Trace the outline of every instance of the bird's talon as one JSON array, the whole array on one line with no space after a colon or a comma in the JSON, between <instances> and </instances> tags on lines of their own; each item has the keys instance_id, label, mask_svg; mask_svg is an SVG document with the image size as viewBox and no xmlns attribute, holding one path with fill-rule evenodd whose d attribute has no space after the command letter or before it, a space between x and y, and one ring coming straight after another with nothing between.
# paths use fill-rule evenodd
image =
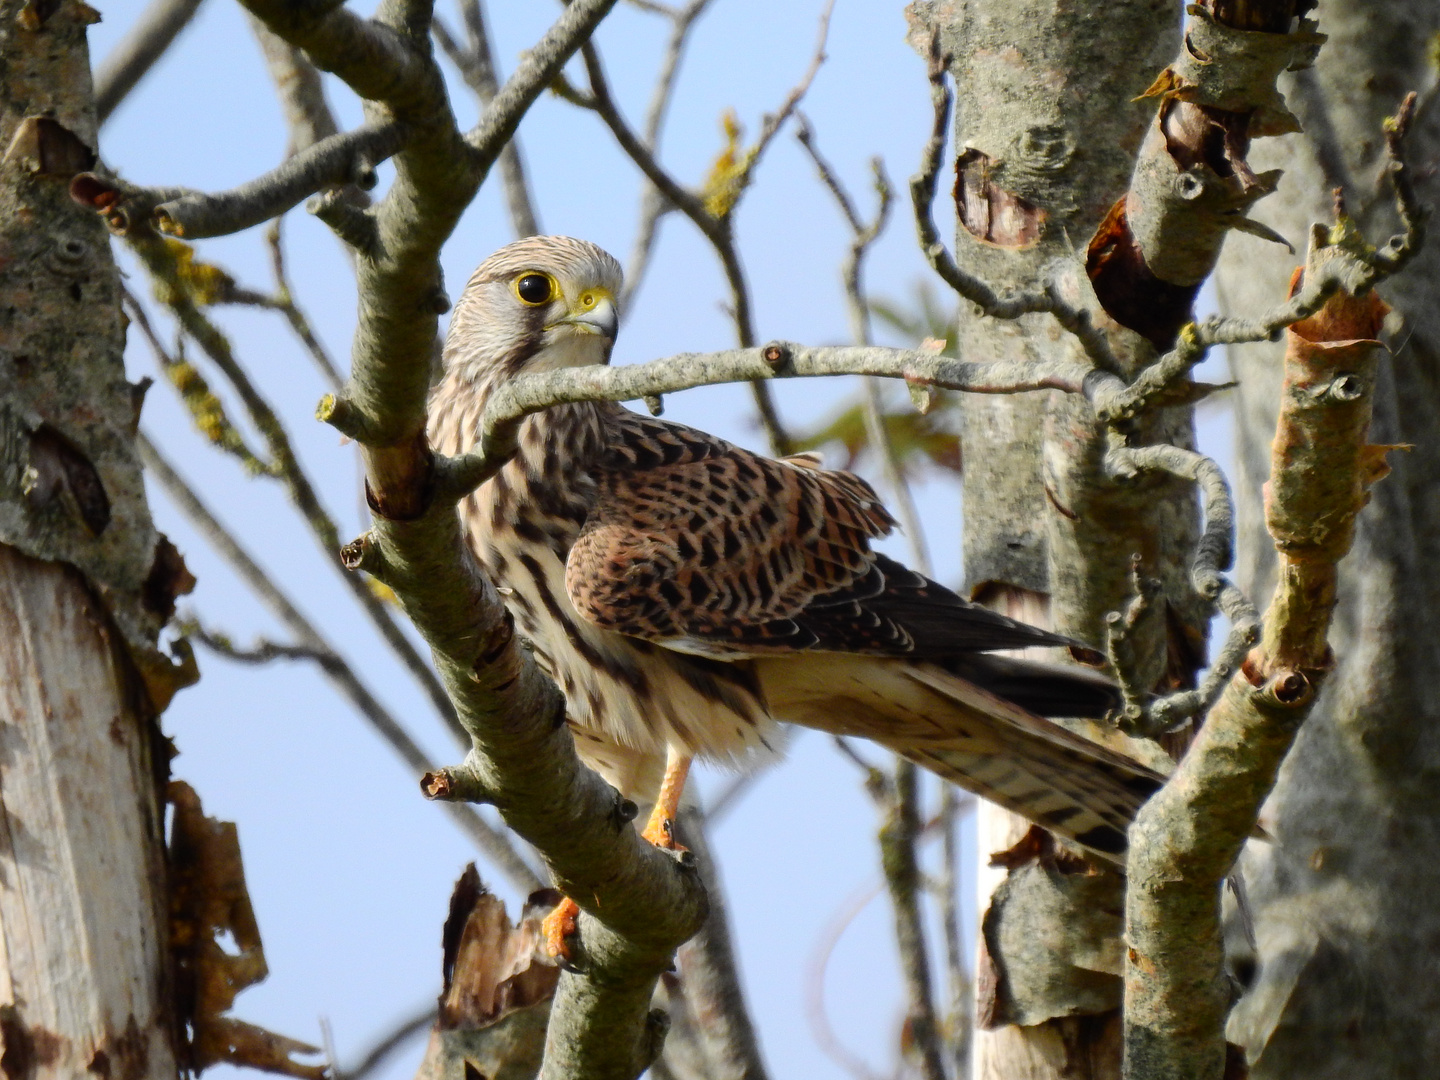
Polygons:
<instances>
[{"instance_id":1,"label":"bird's talon","mask_svg":"<svg viewBox=\"0 0 1440 1080\"><path fill-rule=\"evenodd\" d=\"M565 897L544 919L542 925L548 955L555 959L560 967L573 972L577 969L573 966L573 954L568 940L578 929L579 908L569 897Z\"/></svg>"},{"instance_id":2,"label":"bird's talon","mask_svg":"<svg viewBox=\"0 0 1440 1080\"><path fill-rule=\"evenodd\" d=\"M669 817L661 817L657 820L653 817L642 834L642 838L654 846L663 850L679 853L688 854L688 850L675 839L674 820Z\"/></svg>"}]
</instances>

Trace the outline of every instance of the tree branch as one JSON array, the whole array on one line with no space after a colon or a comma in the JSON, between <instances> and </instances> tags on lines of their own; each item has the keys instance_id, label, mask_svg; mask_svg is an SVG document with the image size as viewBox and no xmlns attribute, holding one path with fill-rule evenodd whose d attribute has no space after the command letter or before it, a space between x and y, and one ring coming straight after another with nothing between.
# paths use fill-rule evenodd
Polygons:
<instances>
[{"instance_id":1,"label":"tree branch","mask_svg":"<svg viewBox=\"0 0 1440 1080\"><path fill-rule=\"evenodd\" d=\"M162 232L191 239L231 234L275 218L324 188L352 184L365 190L375 185L374 166L396 154L405 141L405 131L396 123L384 123L329 136L292 155L274 170L231 191L212 194L189 192L179 195L168 192L158 200L142 189L128 193L126 197L152 203L154 222Z\"/></svg>"},{"instance_id":2,"label":"tree branch","mask_svg":"<svg viewBox=\"0 0 1440 1080\"><path fill-rule=\"evenodd\" d=\"M488 107L498 92L499 84L480 0L459 0L467 31L468 48L464 48L455 40L441 21L435 20L432 30L436 41L459 71L466 84L474 91L482 108ZM541 232L520 151L517 132L502 148L499 159L502 183L512 227L518 237L537 235Z\"/></svg>"},{"instance_id":3,"label":"tree branch","mask_svg":"<svg viewBox=\"0 0 1440 1080\"><path fill-rule=\"evenodd\" d=\"M1333 661L1324 637L1335 601L1336 565L1350 547L1356 515L1367 499L1367 486L1383 474L1383 449L1365 447L1376 368L1385 347L1376 341L1385 307L1376 297L1336 294L1313 320L1290 330L1285 383L1273 454L1267 521L1281 556L1280 582L1265 619L1263 640L1212 710L1170 782L1143 807L1131 831L1126 916L1125 1062L1127 1075L1179 1080L1217 1080L1225 1070L1224 1022L1230 995L1223 969L1219 924L1220 885L1254 826L1260 806Z\"/></svg>"},{"instance_id":4,"label":"tree branch","mask_svg":"<svg viewBox=\"0 0 1440 1080\"><path fill-rule=\"evenodd\" d=\"M986 316L1012 320L1026 314L1048 313L1076 337L1086 352L1103 371L1121 370L1104 332L1095 326L1088 312L1069 303L1061 296L1062 276L1071 267L1063 260L1046 269L1040 282L1001 294L981 279L961 269L939 236L933 217L933 203L949 127L952 99L946 76L948 60L939 50L938 36L933 38L928 68L933 108L932 133L923 152L920 171L909 181L919 244L932 268L957 294L977 305Z\"/></svg>"},{"instance_id":5,"label":"tree branch","mask_svg":"<svg viewBox=\"0 0 1440 1080\"><path fill-rule=\"evenodd\" d=\"M262 603L294 636L304 654L315 659L328 679L417 776L431 768L428 757L403 727L375 697L343 659L216 518L143 433L138 436L138 445L147 473L155 478L189 521ZM458 804L448 807L450 815L488 860L519 890L527 893L543 886L536 874L502 834L495 831L472 808Z\"/></svg>"},{"instance_id":6,"label":"tree branch","mask_svg":"<svg viewBox=\"0 0 1440 1080\"><path fill-rule=\"evenodd\" d=\"M153 0L127 33L98 66L95 76L95 101L98 124L103 125L122 101L155 64L194 16L202 0Z\"/></svg>"},{"instance_id":7,"label":"tree branch","mask_svg":"<svg viewBox=\"0 0 1440 1080\"><path fill-rule=\"evenodd\" d=\"M618 367L598 366L519 375L490 397L481 425L483 435L477 451L437 464L445 496L468 492L503 465L514 451L515 432L521 419L556 404L581 401L629 401L720 383L777 378L847 375L888 376L927 386L989 394L1009 394L1044 388L1097 395L1124 387L1118 378L1071 361L993 362L956 360L930 352L874 346L809 347L777 342L764 347L705 353L685 353L643 364ZM326 397L317 414L345 434L359 438L365 421L341 398Z\"/></svg>"}]
</instances>

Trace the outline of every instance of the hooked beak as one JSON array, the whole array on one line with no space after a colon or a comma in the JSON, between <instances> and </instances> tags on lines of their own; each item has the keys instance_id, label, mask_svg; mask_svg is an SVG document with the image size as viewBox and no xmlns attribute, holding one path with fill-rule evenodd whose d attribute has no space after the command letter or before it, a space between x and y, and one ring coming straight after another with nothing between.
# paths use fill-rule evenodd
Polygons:
<instances>
[{"instance_id":1,"label":"hooked beak","mask_svg":"<svg viewBox=\"0 0 1440 1080\"><path fill-rule=\"evenodd\" d=\"M583 293L568 315L560 323L572 326L579 332L601 336L613 344L618 332L618 308L613 298L604 290L599 289Z\"/></svg>"}]
</instances>

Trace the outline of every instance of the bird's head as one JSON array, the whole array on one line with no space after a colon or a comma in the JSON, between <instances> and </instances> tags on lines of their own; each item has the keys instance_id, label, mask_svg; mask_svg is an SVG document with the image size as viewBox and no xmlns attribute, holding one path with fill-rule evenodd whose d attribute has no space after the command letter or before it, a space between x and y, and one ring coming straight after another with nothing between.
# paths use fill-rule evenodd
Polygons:
<instances>
[{"instance_id":1,"label":"bird's head","mask_svg":"<svg viewBox=\"0 0 1440 1080\"><path fill-rule=\"evenodd\" d=\"M616 259L592 243L561 236L539 236L522 239L495 252L475 270L457 302L446 339L445 366L471 383L492 383L520 373L607 363L617 334L622 270Z\"/></svg>"}]
</instances>

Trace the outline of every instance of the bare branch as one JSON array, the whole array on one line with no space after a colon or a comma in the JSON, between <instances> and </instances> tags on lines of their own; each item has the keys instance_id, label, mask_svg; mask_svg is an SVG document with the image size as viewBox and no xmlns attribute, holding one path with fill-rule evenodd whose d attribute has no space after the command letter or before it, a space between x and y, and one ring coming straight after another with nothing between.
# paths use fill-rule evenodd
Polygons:
<instances>
[{"instance_id":1,"label":"bare branch","mask_svg":"<svg viewBox=\"0 0 1440 1080\"><path fill-rule=\"evenodd\" d=\"M1274 340L1283 330L1315 314L1337 290L1360 296L1405 267L1423 242L1427 211L1418 201L1409 180L1409 169L1405 157L1405 138L1413 115L1415 96L1412 91L1385 125L1389 175L1394 185L1397 211L1405 230L1377 250L1371 247L1344 213L1332 230L1315 225L1303 278L1291 296L1258 317L1213 317L1198 325L1191 323L1182 328L1172 349L1140 373L1128 389L1097 409L1101 419L1111 423L1132 419L1174 388L1217 345Z\"/></svg>"},{"instance_id":2,"label":"bare branch","mask_svg":"<svg viewBox=\"0 0 1440 1080\"><path fill-rule=\"evenodd\" d=\"M952 784L943 784L938 818L942 836L942 875L937 885L944 940L949 993L948 1014L945 1034L954 1077L968 1076L971 1035L972 989L966 966L958 895L961 884L961 854L957 825L961 809L974 809L976 799L968 793L963 793Z\"/></svg>"},{"instance_id":3,"label":"bare branch","mask_svg":"<svg viewBox=\"0 0 1440 1080\"><path fill-rule=\"evenodd\" d=\"M1197 593L1232 622L1228 638L1198 687L1151 701L1145 700L1147 688L1122 679L1128 697L1117 723L1126 733L1155 737L1210 709L1259 637L1260 623L1257 611L1223 572L1232 568L1235 515L1230 489L1218 464L1204 455L1168 444L1139 447L1114 446L1106 457L1106 470L1114 479L1128 483L1144 472L1157 471L1196 483L1202 494L1206 526L1197 547L1191 577ZM1112 636L1117 622L1111 621ZM1125 665L1116 663L1118 673Z\"/></svg>"},{"instance_id":4,"label":"bare branch","mask_svg":"<svg viewBox=\"0 0 1440 1080\"><path fill-rule=\"evenodd\" d=\"M1127 1074L1153 1076L1220 1076L1226 1068L1225 1019L1232 992L1222 968L1219 892L1254 824L1262 803L1333 662L1326 636L1336 599L1337 564L1350 549L1357 515L1368 499L1368 486L1384 474L1383 453L1366 446L1376 374L1384 346L1376 340L1386 308L1376 297L1336 294L1313 320L1288 335L1285 382L1273 451L1265 521L1276 543L1280 565L1276 593L1265 616L1263 641L1228 685L1169 782L1142 808L1130 832L1126 918L1124 1049Z\"/></svg>"},{"instance_id":5,"label":"bare branch","mask_svg":"<svg viewBox=\"0 0 1440 1080\"><path fill-rule=\"evenodd\" d=\"M920 903L921 881L915 843L920 831L917 765L908 761L897 761L884 818L879 835L882 868L894 911L898 949L908 1002L907 1023L919 1061L920 1074L927 1080L945 1080L946 1075L940 1048L940 1034L933 1006L932 982Z\"/></svg>"},{"instance_id":6,"label":"bare branch","mask_svg":"<svg viewBox=\"0 0 1440 1080\"><path fill-rule=\"evenodd\" d=\"M459 0L467 31L468 49L457 43L442 21L435 19L432 30L436 41L459 71L466 84L474 91L482 108L489 106L499 90L498 78L480 0ZM541 232L520 151L517 132L501 151L499 159L502 182L511 223L517 236L537 235Z\"/></svg>"},{"instance_id":7,"label":"bare branch","mask_svg":"<svg viewBox=\"0 0 1440 1080\"><path fill-rule=\"evenodd\" d=\"M518 376L490 397L482 423L483 435L479 450L442 464L445 497L464 495L510 458L519 420L561 402L638 400L707 385L752 380L814 376L869 375L900 378L922 385L980 393L1013 393L1039 389L1058 389L1073 393L1098 392L1097 387L1124 387L1120 380L1080 363L1051 360L982 362L958 360L923 351L873 346L808 347L778 342L760 348L682 354L644 364L615 367L594 366ZM363 425L344 399L326 398L317 414L343 433L359 438Z\"/></svg>"},{"instance_id":8,"label":"bare branch","mask_svg":"<svg viewBox=\"0 0 1440 1080\"><path fill-rule=\"evenodd\" d=\"M295 653L315 660L335 687L418 777L430 768L428 758L402 725L386 710L343 659L216 518L143 433L137 439L146 471L159 482L178 508L271 613L290 630L296 640ZM526 892L542 887L539 878L503 835L495 831L470 807L456 804L448 808L451 816L492 864L519 889Z\"/></svg>"},{"instance_id":9,"label":"bare branch","mask_svg":"<svg viewBox=\"0 0 1440 1080\"><path fill-rule=\"evenodd\" d=\"M615 0L574 0L551 29L528 53L525 60L496 95L475 129L467 135L467 140L486 164L494 160L503 145L508 143L524 113L544 89L551 84L575 51L588 41L595 28L614 5Z\"/></svg>"},{"instance_id":10,"label":"bare branch","mask_svg":"<svg viewBox=\"0 0 1440 1080\"><path fill-rule=\"evenodd\" d=\"M196 427L214 445L237 458L249 474L256 475L273 475L273 465L263 460L252 450L226 413L223 405L210 389L208 383L196 368L185 360L182 349L183 337L178 340L174 355L160 342L144 309L129 292L122 287L122 306L146 339L161 369L182 399Z\"/></svg>"},{"instance_id":11,"label":"bare branch","mask_svg":"<svg viewBox=\"0 0 1440 1080\"><path fill-rule=\"evenodd\" d=\"M934 121L931 136L922 155L921 169L910 182L919 245L933 269L955 292L978 306L986 316L1011 320L1026 314L1049 313L1079 340L1083 348L1100 368L1112 371L1120 369L1104 333L1093 324L1089 313L1066 302L1060 294L1059 267L1049 268L1041 282L1002 294L980 279L960 268L940 238L933 217L933 204L948 131L951 108L951 93L946 80L946 58L939 51L938 39L933 42L929 66Z\"/></svg>"},{"instance_id":12,"label":"bare branch","mask_svg":"<svg viewBox=\"0 0 1440 1080\"><path fill-rule=\"evenodd\" d=\"M742 348L752 346L755 339L748 286L734 241L731 213L757 156L753 155L737 176L739 184L724 215L713 214L702 197L686 189L666 173L647 146L643 145L618 112L610 93L598 52L591 42L582 49L591 89L589 106L603 119L622 148L669 202L688 217L711 243L721 261L731 292L732 305L731 313ZM768 389L763 382L752 381L752 389L760 419L773 453L789 453L792 442L779 417Z\"/></svg>"},{"instance_id":13,"label":"bare branch","mask_svg":"<svg viewBox=\"0 0 1440 1080\"><path fill-rule=\"evenodd\" d=\"M289 138L288 154L294 154L339 133L339 128L325 96L323 81L320 73L302 51L272 32L254 14L249 14L249 20L266 61L267 67L284 110Z\"/></svg>"},{"instance_id":14,"label":"bare branch","mask_svg":"<svg viewBox=\"0 0 1440 1080\"><path fill-rule=\"evenodd\" d=\"M707 1080L767 1080L767 1073L741 987L718 868L707 838L708 816L692 807L683 807L678 825L683 842L693 851L711 908L701 931L679 951L678 960L689 1011L707 1063Z\"/></svg>"},{"instance_id":15,"label":"bare branch","mask_svg":"<svg viewBox=\"0 0 1440 1080\"><path fill-rule=\"evenodd\" d=\"M675 11L656 5L645 9L665 14L671 18L673 25L654 85L645 118L643 144L652 155L658 150L665 120L677 81L680 63L690 31L712 0L692 0L682 9ZM661 218L675 206L651 183L646 185L642 198L636 237L626 268L624 292L620 304L622 313L628 310L644 279Z\"/></svg>"},{"instance_id":16,"label":"bare branch","mask_svg":"<svg viewBox=\"0 0 1440 1080\"><path fill-rule=\"evenodd\" d=\"M807 971L805 1010L811 1033L822 1052L855 1080L881 1080L867 1065L847 1048L831 1026L825 1004L825 980L829 962L836 946L854 920L882 891L883 885L877 881L859 890L843 903L822 932Z\"/></svg>"},{"instance_id":17,"label":"bare branch","mask_svg":"<svg viewBox=\"0 0 1440 1080\"><path fill-rule=\"evenodd\" d=\"M296 457L283 424L240 364L224 334L202 312L192 296L192 287L179 265L177 252L148 229L135 229L126 238L147 269L164 287L165 300L181 326L220 370L240 398L252 423L266 441L271 456L266 474L281 479L331 564L342 570L341 577L394 652L426 692L437 711L458 738L464 738L451 703L438 679L384 604L360 578L345 572L339 556L340 540L338 530Z\"/></svg>"},{"instance_id":18,"label":"bare branch","mask_svg":"<svg viewBox=\"0 0 1440 1080\"><path fill-rule=\"evenodd\" d=\"M120 103L149 71L193 17L202 0L152 0L128 32L99 65L95 77L95 97L98 122L103 125L113 113Z\"/></svg>"},{"instance_id":19,"label":"bare branch","mask_svg":"<svg viewBox=\"0 0 1440 1080\"><path fill-rule=\"evenodd\" d=\"M183 615L176 621L176 626L184 636L203 645L209 650L234 662L254 666L264 665L279 659L312 661L323 667L334 659L334 654L311 646L278 643L265 638L257 638L250 647L237 646L229 635L206 629L194 615Z\"/></svg>"},{"instance_id":20,"label":"bare branch","mask_svg":"<svg viewBox=\"0 0 1440 1080\"><path fill-rule=\"evenodd\" d=\"M284 314L292 329L314 361L322 376L337 392L343 388L344 378L326 349L313 332L308 320L294 300L286 269L286 263L279 219L266 231L266 240L271 252L271 260L276 290L275 296L270 299L270 306Z\"/></svg>"},{"instance_id":21,"label":"bare branch","mask_svg":"<svg viewBox=\"0 0 1440 1080\"><path fill-rule=\"evenodd\" d=\"M273 171L230 191L212 194L192 192L178 196L170 195L154 202L153 217L160 231L192 239L235 233L278 216L324 188L352 184L365 189L374 186L374 165L394 155L404 143L405 132L398 124L386 123L330 136L292 155ZM148 201L148 193L142 190L128 196Z\"/></svg>"},{"instance_id":22,"label":"bare branch","mask_svg":"<svg viewBox=\"0 0 1440 1080\"><path fill-rule=\"evenodd\" d=\"M871 345L870 307L862 282L863 261L869 249L887 224L892 200L891 189L880 158L871 161L878 204L874 219L868 224L861 220L850 197L835 172L819 152L806 118L797 112L797 138L814 163L822 181L835 198L854 235L842 271L853 341L860 345ZM885 424L883 394L880 383L872 378L864 381L864 416L868 442L874 448L891 491L902 529L907 535L916 567L928 576L930 567L923 530L912 494Z\"/></svg>"},{"instance_id":23,"label":"bare branch","mask_svg":"<svg viewBox=\"0 0 1440 1080\"><path fill-rule=\"evenodd\" d=\"M836 0L828 0L820 15L816 46L809 66L799 81L787 95L777 112L764 117L761 131L754 146L746 155L745 169L746 179L756 166L770 143L804 98L825 60L829 26Z\"/></svg>"}]
</instances>

